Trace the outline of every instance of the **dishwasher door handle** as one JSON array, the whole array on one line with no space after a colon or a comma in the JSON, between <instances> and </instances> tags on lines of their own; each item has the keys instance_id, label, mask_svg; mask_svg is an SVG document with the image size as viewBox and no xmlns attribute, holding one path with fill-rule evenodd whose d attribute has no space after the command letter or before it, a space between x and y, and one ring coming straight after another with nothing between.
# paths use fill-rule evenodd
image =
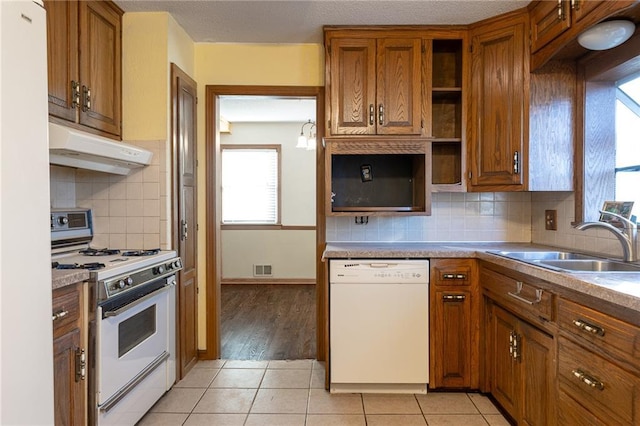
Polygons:
<instances>
[{"instance_id":1,"label":"dishwasher door handle","mask_svg":"<svg viewBox=\"0 0 640 426\"><path fill-rule=\"evenodd\" d=\"M371 264L367 264L372 268L387 268L392 267L397 265L398 264L384 263L369 263Z\"/></svg>"}]
</instances>

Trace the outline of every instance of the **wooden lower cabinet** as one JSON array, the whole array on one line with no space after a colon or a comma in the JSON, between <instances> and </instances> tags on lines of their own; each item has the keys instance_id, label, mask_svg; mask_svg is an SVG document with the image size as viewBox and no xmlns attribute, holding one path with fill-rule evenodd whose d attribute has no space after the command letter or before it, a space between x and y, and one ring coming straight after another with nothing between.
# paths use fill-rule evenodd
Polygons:
<instances>
[{"instance_id":1,"label":"wooden lower cabinet","mask_svg":"<svg viewBox=\"0 0 640 426\"><path fill-rule=\"evenodd\" d=\"M83 425L87 424L86 417L87 412L86 405L87 388L85 379L87 354L85 350L86 344L83 309L83 297L84 283L74 285L54 290L53 295L53 308L52 313L53 323L54 403L55 425L64 426Z\"/></svg>"},{"instance_id":2,"label":"wooden lower cabinet","mask_svg":"<svg viewBox=\"0 0 640 426\"><path fill-rule=\"evenodd\" d=\"M479 365L479 352L478 348L479 330L477 318L479 318L479 294L476 269L476 261L472 259L431 259L431 283L430 296L431 300L430 355L430 389L457 389L466 388L477 389L479 385L478 369Z\"/></svg>"},{"instance_id":3,"label":"wooden lower cabinet","mask_svg":"<svg viewBox=\"0 0 640 426\"><path fill-rule=\"evenodd\" d=\"M520 425L552 425L556 423L554 406L555 396L555 342L552 336L522 320L488 299L487 307L487 328L486 367L488 372L491 394L510 416Z\"/></svg>"}]
</instances>

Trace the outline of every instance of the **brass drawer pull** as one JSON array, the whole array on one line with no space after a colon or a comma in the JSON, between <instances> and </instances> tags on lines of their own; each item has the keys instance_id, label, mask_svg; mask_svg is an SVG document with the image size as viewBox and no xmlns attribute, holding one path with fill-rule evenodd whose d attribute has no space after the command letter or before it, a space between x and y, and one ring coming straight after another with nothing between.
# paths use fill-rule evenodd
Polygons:
<instances>
[{"instance_id":1,"label":"brass drawer pull","mask_svg":"<svg viewBox=\"0 0 640 426\"><path fill-rule=\"evenodd\" d=\"M55 321L64 317L70 312L66 310L62 310L52 315L52 321Z\"/></svg>"},{"instance_id":2,"label":"brass drawer pull","mask_svg":"<svg viewBox=\"0 0 640 426\"><path fill-rule=\"evenodd\" d=\"M605 332L603 328L592 324L587 323L587 322L580 319L575 319L572 321L575 326L584 331L600 336L604 336Z\"/></svg>"},{"instance_id":3,"label":"brass drawer pull","mask_svg":"<svg viewBox=\"0 0 640 426\"><path fill-rule=\"evenodd\" d=\"M464 301L466 297L465 295L460 295L446 294L442 296L442 300L446 302Z\"/></svg>"},{"instance_id":4,"label":"brass drawer pull","mask_svg":"<svg viewBox=\"0 0 640 426\"><path fill-rule=\"evenodd\" d=\"M507 294L512 297L516 299L529 305L533 305L541 302L543 290L541 289L536 289L536 299L532 301L525 298L520 295L523 285L519 280L516 284L516 293L508 292Z\"/></svg>"},{"instance_id":5,"label":"brass drawer pull","mask_svg":"<svg viewBox=\"0 0 640 426\"><path fill-rule=\"evenodd\" d=\"M369 123L370 125L374 125L374 117L375 113L374 110L374 106L375 105L371 104L369 106Z\"/></svg>"},{"instance_id":6,"label":"brass drawer pull","mask_svg":"<svg viewBox=\"0 0 640 426\"><path fill-rule=\"evenodd\" d=\"M580 369L572 370L573 375L585 384L593 388L600 390L604 390L604 385L601 381L594 377L587 374Z\"/></svg>"},{"instance_id":7,"label":"brass drawer pull","mask_svg":"<svg viewBox=\"0 0 640 426\"><path fill-rule=\"evenodd\" d=\"M443 274L442 277L445 280L455 280L457 279L462 280L466 280L467 277L466 274L455 273L457 274L445 273L447 274Z\"/></svg>"}]
</instances>

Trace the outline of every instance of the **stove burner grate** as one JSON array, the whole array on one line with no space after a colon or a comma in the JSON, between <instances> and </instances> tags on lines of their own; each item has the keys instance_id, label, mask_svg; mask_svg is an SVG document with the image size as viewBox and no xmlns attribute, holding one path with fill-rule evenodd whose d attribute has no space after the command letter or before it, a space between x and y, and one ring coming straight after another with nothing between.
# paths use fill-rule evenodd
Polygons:
<instances>
[{"instance_id":1,"label":"stove burner grate","mask_svg":"<svg viewBox=\"0 0 640 426\"><path fill-rule=\"evenodd\" d=\"M137 250L133 250L125 251L120 254L123 256L148 256L157 255L160 251L159 247L158 249Z\"/></svg>"},{"instance_id":2,"label":"stove burner grate","mask_svg":"<svg viewBox=\"0 0 640 426\"><path fill-rule=\"evenodd\" d=\"M86 248L88 249L80 250L79 253L84 255L87 256L102 256L115 255L120 254L120 250L116 249L110 249L106 248L100 249Z\"/></svg>"},{"instance_id":3,"label":"stove burner grate","mask_svg":"<svg viewBox=\"0 0 640 426\"><path fill-rule=\"evenodd\" d=\"M52 262L52 269L65 270L70 269L68 270L77 269L84 269L92 271L104 268L106 264L96 262L81 264L73 263L75 264L61 264L58 262Z\"/></svg>"}]
</instances>

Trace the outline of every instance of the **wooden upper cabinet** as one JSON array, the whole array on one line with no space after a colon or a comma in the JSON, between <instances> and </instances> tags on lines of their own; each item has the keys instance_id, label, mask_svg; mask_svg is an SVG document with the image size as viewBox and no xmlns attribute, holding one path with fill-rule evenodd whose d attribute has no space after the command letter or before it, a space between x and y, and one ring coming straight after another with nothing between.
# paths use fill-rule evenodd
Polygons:
<instances>
[{"instance_id":1,"label":"wooden upper cabinet","mask_svg":"<svg viewBox=\"0 0 640 426\"><path fill-rule=\"evenodd\" d=\"M47 13L48 72L48 91L49 113L54 116L70 121L76 121L76 103L80 101L76 96L76 87L79 83L78 72L78 3L73 1L44 1Z\"/></svg>"},{"instance_id":2,"label":"wooden upper cabinet","mask_svg":"<svg viewBox=\"0 0 640 426\"><path fill-rule=\"evenodd\" d=\"M470 189L478 191L508 191L525 189L527 127L528 101L528 61L528 51L525 40L528 18L526 14L520 13L511 17L488 21L472 29L471 36L472 50L471 109L469 148L470 158Z\"/></svg>"},{"instance_id":3,"label":"wooden upper cabinet","mask_svg":"<svg viewBox=\"0 0 640 426\"><path fill-rule=\"evenodd\" d=\"M121 134L121 13L112 7L109 2L81 2L80 15L80 73L82 85L82 93L85 100L80 113L80 124L117 135Z\"/></svg>"},{"instance_id":4,"label":"wooden upper cabinet","mask_svg":"<svg viewBox=\"0 0 640 426\"><path fill-rule=\"evenodd\" d=\"M110 1L54 1L46 0L48 41L48 51L49 115L68 125L112 137L119 137L121 133L121 23L122 11Z\"/></svg>"},{"instance_id":5,"label":"wooden upper cabinet","mask_svg":"<svg viewBox=\"0 0 640 426\"><path fill-rule=\"evenodd\" d=\"M421 38L345 38L328 36L326 40L329 61L330 107L330 134L335 135L421 135Z\"/></svg>"}]
</instances>

